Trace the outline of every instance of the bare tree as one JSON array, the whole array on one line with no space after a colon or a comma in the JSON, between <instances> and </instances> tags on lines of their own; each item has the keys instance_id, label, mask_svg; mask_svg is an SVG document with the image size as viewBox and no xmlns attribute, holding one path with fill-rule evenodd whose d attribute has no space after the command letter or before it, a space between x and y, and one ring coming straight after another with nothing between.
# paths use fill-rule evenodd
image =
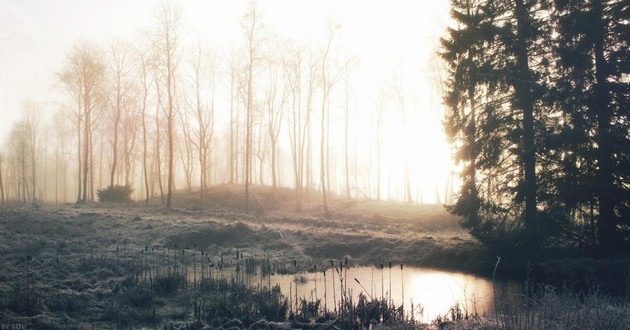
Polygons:
<instances>
[{"instance_id":1,"label":"bare tree","mask_svg":"<svg viewBox=\"0 0 630 330\"><path fill-rule=\"evenodd\" d=\"M61 73L58 74L58 79L62 82L71 98L77 103L77 110L75 118L77 127L77 143L79 151L78 153L83 159L78 161L79 167L78 173L79 177L78 196L77 203L84 203L88 201L88 174L91 168L90 158L91 144L91 137L93 129L93 116L99 102L102 102L102 79L104 71L104 66L97 47L87 43L83 43L75 46L67 57L65 66ZM83 144L83 150L80 149Z\"/></svg>"},{"instance_id":2,"label":"bare tree","mask_svg":"<svg viewBox=\"0 0 630 330\"><path fill-rule=\"evenodd\" d=\"M230 149L229 170L229 183L239 183L239 128L240 106L239 97L241 96L242 86L239 74L240 70L238 61L240 61L239 52L233 49L230 53L229 79L230 81L230 122L229 135L230 139L229 144Z\"/></svg>"},{"instance_id":3,"label":"bare tree","mask_svg":"<svg viewBox=\"0 0 630 330\"><path fill-rule=\"evenodd\" d=\"M138 142L139 136L137 128L141 119L137 109L137 101L135 93L130 101L130 102L135 105L125 112L121 129L122 145L122 159L124 167L122 173L124 174L122 179L125 185L132 186L133 180L132 181L133 170L137 160L136 147Z\"/></svg>"},{"instance_id":4,"label":"bare tree","mask_svg":"<svg viewBox=\"0 0 630 330\"><path fill-rule=\"evenodd\" d=\"M37 198L37 182L36 167L38 155L37 154L37 150L39 139L38 139L41 123L41 119L40 107L36 104L32 102L26 102L23 107L23 119L25 132L24 133L27 140L27 147L30 154L31 184L31 202L35 202Z\"/></svg>"},{"instance_id":5,"label":"bare tree","mask_svg":"<svg viewBox=\"0 0 630 330\"><path fill-rule=\"evenodd\" d=\"M140 113L142 125L142 142L143 144L142 159L143 177L145 194L145 206L148 206L150 197L150 193L148 161L148 151L147 130L148 132L147 123L147 113L149 92L152 82L150 73L151 59L141 48L137 50L138 69L140 74L142 96L142 100L140 109Z\"/></svg>"},{"instance_id":6,"label":"bare tree","mask_svg":"<svg viewBox=\"0 0 630 330\"><path fill-rule=\"evenodd\" d=\"M375 103L375 116L374 114L376 137L376 168L376 199L380 200L382 196L381 191L381 184L382 178L381 174L382 170L382 129L383 119L385 104L385 93L383 89L381 89L378 94Z\"/></svg>"},{"instance_id":7,"label":"bare tree","mask_svg":"<svg viewBox=\"0 0 630 330\"><path fill-rule=\"evenodd\" d=\"M283 61L285 85L288 87L287 106L290 110L287 114L287 120L289 124L289 139L291 150L296 198L296 211L301 212L305 188L307 192L310 182L310 159L311 155L310 148L314 92L318 74L317 62L314 56L307 56L304 46L293 46L286 54ZM305 102L302 101L305 96Z\"/></svg>"},{"instance_id":8,"label":"bare tree","mask_svg":"<svg viewBox=\"0 0 630 330\"><path fill-rule=\"evenodd\" d=\"M3 154L0 154L0 205L4 205L5 201L5 193L3 177L3 173L4 169L3 164Z\"/></svg>"},{"instance_id":9,"label":"bare tree","mask_svg":"<svg viewBox=\"0 0 630 330\"><path fill-rule=\"evenodd\" d=\"M321 84L322 94L321 98L322 106L321 104L320 147L320 182L323 200L325 216L327 219L330 215L327 202L327 189L326 185L328 176L326 170L328 158L328 149L326 145L329 128L327 129L328 110L330 99L330 94L333 87L338 81L341 75L344 71L343 68L339 69L331 65L330 60L330 54L335 34L340 27L332 22L329 27L329 32L327 42L321 58Z\"/></svg>"},{"instance_id":10,"label":"bare tree","mask_svg":"<svg viewBox=\"0 0 630 330\"><path fill-rule=\"evenodd\" d=\"M247 76L246 111L245 172L245 212L249 212L249 186L251 181L252 167L252 139L253 113L254 109L253 104L253 87L254 71L262 57L262 48L266 40L262 33L262 23L260 17L260 13L257 9L255 2L252 2L250 7L244 16L241 25L245 38L246 68Z\"/></svg>"},{"instance_id":11,"label":"bare tree","mask_svg":"<svg viewBox=\"0 0 630 330\"><path fill-rule=\"evenodd\" d=\"M32 199L32 191L29 183L32 182L32 178L29 178L29 167L35 167L29 160L31 153L30 149L31 141L31 132L27 121L23 119L14 125L9 137L9 156L11 159L12 170L9 176L13 180L12 185L15 195L15 199L19 202L26 202Z\"/></svg>"},{"instance_id":12,"label":"bare tree","mask_svg":"<svg viewBox=\"0 0 630 330\"><path fill-rule=\"evenodd\" d=\"M132 107L134 82L135 64L131 46L127 43L122 41L115 41L110 47L107 60L107 65L110 81L110 87L112 90L112 97L110 100L110 113L113 127L112 142L112 161L111 165L109 186L114 188L116 170L118 165L119 147L119 138L121 134L121 125L125 125L120 121L130 118L129 113Z\"/></svg>"},{"instance_id":13,"label":"bare tree","mask_svg":"<svg viewBox=\"0 0 630 330\"><path fill-rule=\"evenodd\" d=\"M178 148L182 165L184 172L186 185L188 192L192 192L193 177L194 159L194 139L190 130L189 124L189 120L186 112L180 112L180 120L182 131L182 135L183 143L177 143Z\"/></svg>"},{"instance_id":14,"label":"bare tree","mask_svg":"<svg viewBox=\"0 0 630 330\"><path fill-rule=\"evenodd\" d=\"M345 112L344 143L344 149L345 171L345 179L346 197L351 198L350 174L349 165L349 134L350 112L350 107L349 82L350 68L357 60L353 58L348 60L345 64L344 70L345 84ZM355 189L358 184L356 164L356 147L355 149L355 167L354 171L355 177Z\"/></svg>"},{"instance_id":15,"label":"bare tree","mask_svg":"<svg viewBox=\"0 0 630 330\"><path fill-rule=\"evenodd\" d=\"M168 155L167 193L166 208L170 209L172 205L172 198L174 182L174 146L176 137L174 132L176 76L179 58L180 40L179 34L180 24L180 9L171 4L164 2L155 12L155 17L157 21L157 27L154 37L154 45L159 68L164 71L166 82L166 96L167 98L166 109Z\"/></svg>"},{"instance_id":16,"label":"bare tree","mask_svg":"<svg viewBox=\"0 0 630 330\"><path fill-rule=\"evenodd\" d=\"M156 101L155 118L155 144L154 148L155 152L155 156L153 164L154 170L155 180L158 185L160 193L161 204L165 203L164 199L164 195L162 177L162 161L161 150L162 146L161 135L161 130L162 130L160 118L160 110L164 111L164 107L162 97L162 91L158 77L159 73L157 70L157 66L154 66L154 75L156 76L155 83L156 95L157 103Z\"/></svg>"},{"instance_id":17,"label":"bare tree","mask_svg":"<svg viewBox=\"0 0 630 330\"><path fill-rule=\"evenodd\" d=\"M304 61L303 48L294 48L287 52L290 56L283 57L283 65L285 77L290 90L290 106L291 110L288 117L290 127L289 136L289 141L291 145L294 179L294 187L296 195L296 210L301 212L301 199L303 183L302 184L303 174L303 124L306 120L304 118L301 105L302 83L302 66Z\"/></svg>"},{"instance_id":18,"label":"bare tree","mask_svg":"<svg viewBox=\"0 0 630 330\"><path fill-rule=\"evenodd\" d=\"M71 156L68 149L69 139L72 133L70 128L67 125L67 119L69 115L69 110L63 107L55 113L53 126L55 135L55 204L59 204L59 201L66 202L68 201L67 194L67 188L68 184L67 180L68 168Z\"/></svg>"},{"instance_id":19,"label":"bare tree","mask_svg":"<svg viewBox=\"0 0 630 330\"><path fill-rule=\"evenodd\" d=\"M267 130L270 143L271 160L270 167L272 178L272 186L275 193L279 179L279 164L278 160L279 156L279 139L284 109L288 96L288 91L282 79L281 69L279 65L280 61L275 58L268 62L267 75L268 81L266 85L265 96L265 100L267 120Z\"/></svg>"},{"instance_id":20,"label":"bare tree","mask_svg":"<svg viewBox=\"0 0 630 330\"><path fill-rule=\"evenodd\" d=\"M189 66L191 70L190 82L194 91L193 99L193 104L188 106L193 110L196 122L195 138L190 140L198 151L198 155L200 174L200 203L203 208L205 196L207 190L210 158L210 149L214 132L214 109L216 89L216 67L215 60L210 53L205 51L199 45L191 55L189 59Z\"/></svg>"},{"instance_id":21,"label":"bare tree","mask_svg":"<svg viewBox=\"0 0 630 330\"><path fill-rule=\"evenodd\" d=\"M410 203L414 200L412 198L409 168L409 152L408 148L409 142L406 119L405 92L403 77L401 69L394 77L392 83L392 90L395 96L395 99L399 108L401 117L401 122L403 141L403 158L404 156L403 164L404 196L406 202Z\"/></svg>"}]
</instances>

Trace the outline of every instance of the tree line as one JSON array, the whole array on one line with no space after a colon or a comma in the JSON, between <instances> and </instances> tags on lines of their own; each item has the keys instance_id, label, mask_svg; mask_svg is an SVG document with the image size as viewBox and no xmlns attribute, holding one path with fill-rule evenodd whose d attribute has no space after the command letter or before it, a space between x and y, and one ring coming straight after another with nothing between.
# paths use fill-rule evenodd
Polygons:
<instances>
[{"instance_id":1,"label":"tree line","mask_svg":"<svg viewBox=\"0 0 630 330\"><path fill-rule=\"evenodd\" d=\"M462 186L450 211L463 217L463 224L475 236L494 247L515 246L534 251L561 241L576 243L590 250L624 253L629 245L630 233L630 54L630 5L628 1L521 0L499 1L471 0L451 0L453 24L442 41L441 55L448 65L445 127L454 146L456 158L462 165Z\"/></svg>"},{"instance_id":2,"label":"tree line","mask_svg":"<svg viewBox=\"0 0 630 330\"><path fill-rule=\"evenodd\" d=\"M341 49L339 42L340 27L331 21L320 45L280 38L265 23L261 10L252 2L240 20L241 44L224 55L185 34L182 10L165 1L153 14L153 24L136 41L116 40L104 45L89 40L76 43L67 53L64 65L55 72L58 110L49 126L38 114L39 104L25 104L23 120L14 126L5 154L0 155L0 186L3 200L31 201L38 199L82 203L94 203L97 190L118 185L129 185L142 194L139 198L147 204L156 196L166 208L172 207L174 190L197 191L200 203L204 204L209 185L223 183L243 184L245 188L245 210L251 206L251 184L267 184L273 187L286 186L295 188L296 209L301 211L303 200L316 194L322 198L326 214L330 192L352 197L391 198L391 185L405 186L402 199L410 202L423 200L418 192L412 192L409 164L392 165L392 171L404 171L404 183L394 183L381 162L383 145L387 138L383 133L384 122L400 124L406 129L404 91L401 82L383 85L372 109L357 110L352 105L353 71L359 64L356 58ZM362 117L373 118L376 134L359 132L352 124ZM443 202L451 195L446 187L431 187ZM356 151L358 146L372 143L379 148ZM404 142L406 151L412 148L414 142ZM370 164L376 159L378 166Z\"/></svg>"}]
</instances>

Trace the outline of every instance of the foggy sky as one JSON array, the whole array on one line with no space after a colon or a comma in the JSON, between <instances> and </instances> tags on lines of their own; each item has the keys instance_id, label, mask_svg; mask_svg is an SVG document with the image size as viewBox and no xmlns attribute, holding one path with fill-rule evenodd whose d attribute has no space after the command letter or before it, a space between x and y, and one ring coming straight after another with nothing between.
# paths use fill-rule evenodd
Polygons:
<instances>
[{"instance_id":1,"label":"foggy sky","mask_svg":"<svg viewBox=\"0 0 630 330\"><path fill-rule=\"evenodd\" d=\"M133 40L138 38L142 30L151 27L153 10L162 0L0 0L0 117L0 146L3 146L13 123L19 119L22 103L28 100L43 104L48 115L59 108L56 95L61 93L55 86L54 73L61 69L66 54L75 43L84 40L106 43L116 38ZM340 23L344 31L344 46L357 54L372 79L379 76L378 68L384 68L393 61L402 60L418 67L422 65L431 50L430 42L434 42L443 29L444 22L448 14L448 1L318 1L284 1L259 1L259 5L268 24L279 33L302 39L316 39L330 17ZM215 47L226 47L240 35L238 21L249 1L186 0L177 2L182 8L186 24L187 35L200 35Z\"/></svg>"}]
</instances>

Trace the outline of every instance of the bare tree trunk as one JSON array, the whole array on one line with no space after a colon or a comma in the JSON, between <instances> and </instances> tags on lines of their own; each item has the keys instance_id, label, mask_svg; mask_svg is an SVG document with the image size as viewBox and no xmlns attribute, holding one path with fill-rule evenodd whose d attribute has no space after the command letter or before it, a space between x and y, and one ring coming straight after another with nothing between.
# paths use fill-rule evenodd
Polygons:
<instances>
[{"instance_id":1,"label":"bare tree trunk","mask_svg":"<svg viewBox=\"0 0 630 330\"><path fill-rule=\"evenodd\" d=\"M86 110L85 113L84 138L83 163L83 194L81 198L81 203L86 203L88 196L88 185L89 163L89 128L91 119L90 118L89 111Z\"/></svg>"},{"instance_id":2,"label":"bare tree trunk","mask_svg":"<svg viewBox=\"0 0 630 330\"><path fill-rule=\"evenodd\" d=\"M184 171L186 184L188 192L192 192L193 161L193 157L192 138L187 124L188 120L181 117L181 125L184 135L184 146L185 150L182 150L181 143L178 143L178 146L181 160Z\"/></svg>"},{"instance_id":3,"label":"bare tree trunk","mask_svg":"<svg viewBox=\"0 0 630 330\"><path fill-rule=\"evenodd\" d=\"M233 92L235 91L236 70L233 62L230 68L230 138L229 145L230 149L229 170L229 183L232 184L238 181L237 176L237 166L238 162L236 158L237 156L237 148L238 142L237 133L236 132L238 124L238 116L237 111L235 105L235 98L237 97L237 93Z\"/></svg>"},{"instance_id":4,"label":"bare tree trunk","mask_svg":"<svg viewBox=\"0 0 630 330\"><path fill-rule=\"evenodd\" d=\"M326 167L328 166L328 156L327 158L328 149L326 141L328 141L328 133L326 129L327 123L327 106L329 102L329 98L330 92L339 75L339 72L332 77L331 78L327 64L329 54L335 30L335 26L330 26L329 36L326 48L322 57L321 65L322 99L321 111L320 144L320 180L324 209L326 219L330 217L327 201L327 194L326 181L330 179L327 175Z\"/></svg>"},{"instance_id":5,"label":"bare tree trunk","mask_svg":"<svg viewBox=\"0 0 630 330\"><path fill-rule=\"evenodd\" d=\"M0 153L0 205L4 205L5 201L5 193L3 177L3 157Z\"/></svg>"},{"instance_id":6,"label":"bare tree trunk","mask_svg":"<svg viewBox=\"0 0 630 330\"><path fill-rule=\"evenodd\" d=\"M325 149L326 153L325 157L326 171L325 169L326 176L326 180L328 189L335 191L330 187L333 187L331 183L330 156L330 119L330 100L328 97L326 108L327 115L326 116L326 145Z\"/></svg>"},{"instance_id":7,"label":"bare tree trunk","mask_svg":"<svg viewBox=\"0 0 630 330\"><path fill-rule=\"evenodd\" d=\"M248 69L247 107L246 120L246 136L245 167L245 213L248 213L249 207L249 187L251 172L251 145L252 113L252 65L252 61L250 58L250 63Z\"/></svg>"},{"instance_id":8,"label":"bare tree trunk","mask_svg":"<svg viewBox=\"0 0 630 330\"><path fill-rule=\"evenodd\" d=\"M350 184L349 161L349 104L348 81L348 68L346 65L345 72L345 119L344 142L345 174L345 178L346 198L350 199Z\"/></svg>"},{"instance_id":9,"label":"bare tree trunk","mask_svg":"<svg viewBox=\"0 0 630 330\"><path fill-rule=\"evenodd\" d=\"M156 84L157 100L158 100L156 110L155 116L156 128L156 137L155 150L156 154L155 161L155 165L157 173L157 178L160 194L161 203L163 206L165 202L164 197L164 192L162 178L161 150L161 136L160 132L161 130L159 118L159 111L162 106L161 99L161 90L159 84L159 82L156 78L155 83Z\"/></svg>"},{"instance_id":10,"label":"bare tree trunk","mask_svg":"<svg viewBox=\"0 0 630 330\"><path fill-rule=\"evenodd\" d=\"M169 53L167 61L167 89L168 103L167 126L168 154L168 172L167 193L167 197L166 208L170 209L172 205L172 198L174 178L174 174L173 170L174 164L174 133L173 120L174 110L173 99L174 97L172 89L172 76L170 55Z\"/></svg>"},{"instance_id":11,"label":"bare tree trunk","mask_svg":"<svg viewBox=\"0 0 630 330\"><path fill-rule=\"evenodd\" d=\"M167 169L167 194L166 209L172 208L172 197L174 189L174 155L175 133L174 129L175 103L175 80L179 42L178 38L180 13L178 9L167 3L163 3L161 8L156 12L156 17L158 21L158 31L157 50L162 58L162 65L166 71L166 83L167 105L166 111L167 131L167 146L168 150Z\"/></svg>"},{"instance_id":12,"label":"bare tree trunk","mask_svg":"<svg viewBox=\"0 0 630 330\"><path fill-rule=\"evenodd\" d=\"M81 154L82 150L81 141L81 132L82 134L81 125L82 119L81 108L81 104L78 104L79 110L77 117L77 166L78 164L77 171L77 184L78 182L77 189L77 203L80 203L82 198L82 165Z\"/></svg>"},{"instance_id":13,"label":"bare tree trunk","mask_svg":"<svg viewBox=\"0 0 630 330\"><path fill-rule=\"evenodd\" d=\"M400 73L401 76L395 77L394 86L395 91L400 111L401 117L401 122L403 137L403 156L404 160L403 165L404 197L404 198L407 203L411 203L413 200L413 196L411 190L409 167L409 152L408 150L409 140L406 120L405 99L404 83L403 80L402 73Z\"/></svg>"},{"instance_id":14,"label":"bare tree trunk","mask_svg":"<svg viewBox=\"0 0 630 330\"><path fill-rule=\"evenodd\" d=\"M22 202L26 202L27 200L27 189L26 182L27 184L26 175L26 156L25 145L26 145L24 141L22 141L21 146L21 164L22 174L21 178L22 190Z\"/></svg>"},{"instance_id":15,"label":"bare tree trunk","mask_svg":"<svg viewBox=\"0 0 630 330\"><path fill-rule=\"evenodd\" d=\"M382 147L382 133L381 131L383 115L384 105L384 94L382 90L379 97L379 102L377 105L376 131L377 147L377 182L376 186L377 200L381 200L382 195L381 194L381 176L382 168L381 164L382 160L381 161Z\"/></svg>"},{"instance_id":16,"label":"bare tree trunk","mask_svg":"<svg viewBox=\"0 0 630 330\"><path fill-rule=\"evenodd\" d=\"M36 189L37 191L36 178L36 164L35 139L33 136L33 143L31 146L31 164L32 186L32 202L36 202L37 198ZM34 131L32 134L35 135Z\"/></svg>"},{"instance_id":17,"label":"bare tree trunk","mask_svg":"<svg viewBox=\"0 0 630 330\"><path fill-rule=\"evenodd\" d=\"M89 158L90 156L89 165L90 163L89 170L90 171L89 176L90 180L89 185L90 189L89 202L94 202L94 189L95 191L94 182L94 165L93 138L92 124L90 124L89 141L90 148L89 149Z\"/></svg>"},{"instance_id":18,"label":"bare tree trunk","mask_svg":"<svg viewBox=\"0 0 630 330\"><path fill-rule=\"evenodd\" d=\"M111 189L109 194L113 194L113 190L117 163L118 155L118 142L120 118L121 115L120 110L120 100L117 96L116 105L116 113L114 121L114 127L113 138L114 138L112 146L112 162L110 174L110 183L109 185ZM119 95L120 91L118 87L117 95Z\"/></svg>"},{"instance_id":19,"label":"bare tree trunk","mask_svg":"<svg viewBox=\"0 0 630 330\"><path fill-rule=\"evenodd\" d=\"M259 12L257 11L256 4L252 2L251 7L244 18L243 26L246 38L248 62L247 67L247 99L246 104L247 108L246 121L246 133L245 168L245 212L248 213L249 209L249 187L251 179L252 165L252 136L253 114L253 73L254 65L257 60L260 42L258 34L259 24Z\"/></svg>"},{"instance_id":20,"label":"bare tree trunk","mask_svg":"<svg viewBox=\"0 0 630 330\"><path fill-rule=\"evenodd\" d=\"M320 131L321 135L320 144L320 182L322 194L325 217L329 219L329 213L327 201L326 182L326 175L325 168L326 162L325 143L326 131L325 133L326 113L326 93L325 91L322 99L321 114L321 120ZM324 90L327 88L323 86ZM326 81L324 77L324 82Z\"/></svg>"},{"instance_id":21,"label":"bare tree trunk","mask_svg":"<svg viewBox=\"0 0 630 330\"><path fill-rule=\"evenodd\" d=\"M147 102L149 87L147 81L148 74L147 69L147 62L144 56L144 54L140 53L141 69L143 85L143 95L141 111L142 128L143 140L143 160L142 160L144 184L145 190L145 206L149 205L150 194L149 187L149 181L147 159L148 155L147 136L146 111L147 107Z\"/></svg>"}]
</instances>

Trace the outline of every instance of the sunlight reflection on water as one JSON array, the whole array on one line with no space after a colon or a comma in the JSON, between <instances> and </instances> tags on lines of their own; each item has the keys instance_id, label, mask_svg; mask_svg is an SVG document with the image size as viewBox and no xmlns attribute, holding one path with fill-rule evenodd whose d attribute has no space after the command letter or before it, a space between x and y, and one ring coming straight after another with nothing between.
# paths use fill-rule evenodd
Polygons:
<instances>
[{"instance_id":1,"label":"sunlight reflection on water","mask_svg":"<svg viewBox=\"0 0 630 330\"><path fill-rule=\"evenodd\" d=\"M341 289L339 285L343 282L355 303L362 292L369 297L391 299L397 307L404 300L405 315L409 315L413 304L413 312L416 320L427 322L434 320L438 315L444 315L448 313L450 308L458 303L463 313L467 312L471 314L475 312L482 315L492 312L494 308L494 289L492 280L472 275L424 268L405 267L401 272L400 265L390 268L361 267L345 269L341 272L343 279L340 279L339 272L328 269L325 277L322 272L314 273L303 273L295 275L272 275L270 279L265 279L263 285L267 286L270 280L272 286L279 284L284 295L289 297L290 301L295 305L296 296L311 301L321 299L323 304L331 311L340 304ZM496 290L500 293L507 289L506 283L497 284ZM256 285L253 279L251 284Z\"/></svg>"}]
</instances>

